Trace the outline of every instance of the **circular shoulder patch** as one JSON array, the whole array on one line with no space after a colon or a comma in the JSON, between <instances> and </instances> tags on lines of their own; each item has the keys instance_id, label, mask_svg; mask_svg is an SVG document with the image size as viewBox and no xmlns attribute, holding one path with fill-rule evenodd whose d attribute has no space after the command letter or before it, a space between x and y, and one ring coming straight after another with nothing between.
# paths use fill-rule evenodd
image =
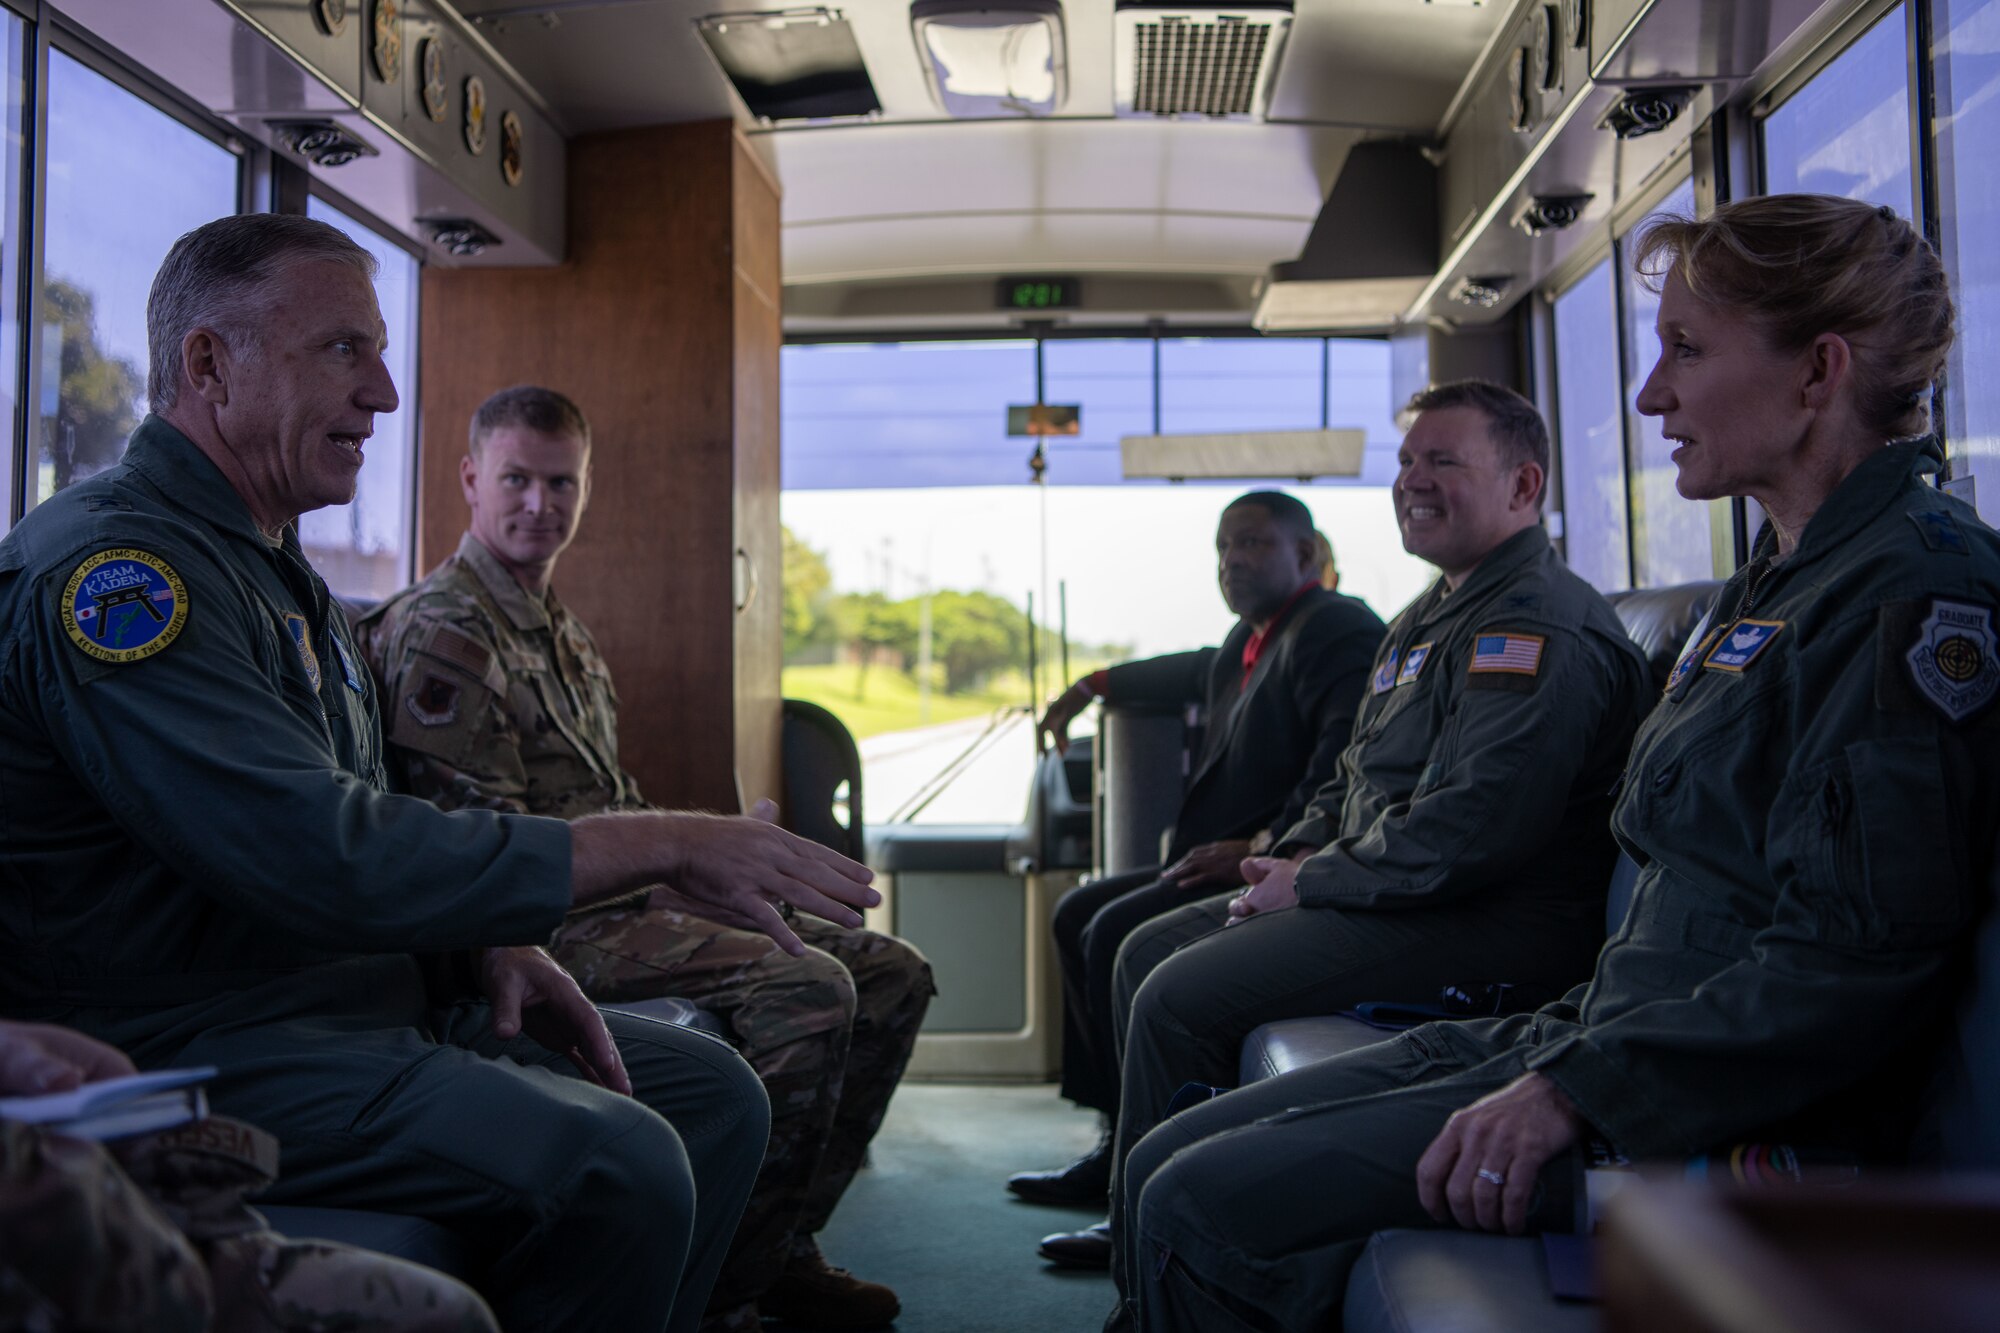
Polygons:
<instances>
[{"instance_id":1,"label":"circular shoulder patch","mask_svg":"<svg viewBox=\"0 0 2000 1333\"><path fill-rule=\"evenodd\" d=\"M121 663L142 660L167 648L184 628L189 612L189 595L181 578L171 566L155 555L134 548L112 548L88 557L73 572L62 594L60 612L65 632L83 652L101 661Z\"/></svg>"}]
</instances>

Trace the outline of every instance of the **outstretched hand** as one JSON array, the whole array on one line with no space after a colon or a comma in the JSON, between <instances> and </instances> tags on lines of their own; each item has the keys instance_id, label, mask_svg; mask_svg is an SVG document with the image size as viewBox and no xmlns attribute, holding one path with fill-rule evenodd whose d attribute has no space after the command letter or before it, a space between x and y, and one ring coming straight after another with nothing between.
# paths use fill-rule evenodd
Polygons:
<instances>
[{"instance_id":1,"label":"outstretched hand","mask_svg":"<svg viewBox=\"0 0 2000 1333\"><path fill-rule=\"evenodd\" d=\"M132 1060L115 1048L71 1029L49 1025L0 1021L0 1095L39 1095L70 1090L84 1084L136 1073Z\"/></svg>"},{"instance_id":2,"label":"outstretched hand","mask_svg":"<svg viewBox=\"0 0 2000 1333\"><path fill-rule=\"evenodd\" d=\"M631 1095L632 1086L616 1046L597 1008L584 995L573 978L545 950L535 947L487 948L480 958L481 987L491 1006L495 1035L507 1040L524 1033L544 1047L566 1057L586 1078L616 1092Z\"/></svg>"},{"instance_id":3,"label":"outstretched hand","mask_svg":"<svg viewBox=\"0 0 2000 1333\"><path fill-rule=\"evenodd\" d=\"M1522 1235L1539 1170L1579 1139L1585 1123L1569 1098L1547 1077L1533 1071L1453 1114L1419 1161L1416 1173L1420 1203L1440 1223L1453 1219L1463 1228Z\"/></svg>"}]
</instances>

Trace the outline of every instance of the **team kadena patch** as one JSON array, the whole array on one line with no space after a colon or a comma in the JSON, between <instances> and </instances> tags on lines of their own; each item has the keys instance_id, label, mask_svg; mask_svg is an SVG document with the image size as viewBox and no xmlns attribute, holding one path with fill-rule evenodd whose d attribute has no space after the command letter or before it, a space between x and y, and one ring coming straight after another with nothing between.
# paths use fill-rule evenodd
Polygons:
<instances>
[{"instance_id":1,"label":"team kadena patch","mask_svg":"<svg viewBox=\"0 0 2000 1333\"><path fill-rule=\"evenodd\" d=\"M84 653L103 662L122 663L142 660L166 649L185 628L190 608L188 592L180 576L166 561L142 549L112 548L86 558L71 575L61 596L59 611L66 634Z\"/></svg>"}]
</instances>

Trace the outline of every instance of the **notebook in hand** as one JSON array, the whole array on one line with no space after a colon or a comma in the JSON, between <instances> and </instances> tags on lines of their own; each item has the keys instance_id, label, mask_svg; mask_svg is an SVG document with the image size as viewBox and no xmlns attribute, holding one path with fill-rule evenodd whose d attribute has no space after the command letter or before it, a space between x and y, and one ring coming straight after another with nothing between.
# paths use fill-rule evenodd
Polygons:
<instances>
[{"instance_id":1,"label":"notebook in hand","mask_svg":"<svg viewBox=\"0 0 2000 1333\"><path fill-rule=\"evenodd\" d=\"M53 1133L102 1141L123 1138L170 1128L207 1118L207 1102L202 1085L216 1074L214 1066L152 1072L86 1084L66 1092L0 1099L0 1118L39 1125Z\"/></svg>"}]
</instances>

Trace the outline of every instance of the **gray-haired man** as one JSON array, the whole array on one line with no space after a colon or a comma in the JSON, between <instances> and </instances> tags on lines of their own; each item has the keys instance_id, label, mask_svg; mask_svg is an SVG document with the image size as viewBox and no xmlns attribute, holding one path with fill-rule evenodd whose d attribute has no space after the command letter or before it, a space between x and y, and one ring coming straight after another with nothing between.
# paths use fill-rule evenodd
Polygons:
<instances>
[{"instance_id":1,"label":"gray-haired man","mask_svg":"<svg viewBox=\"0 0 2000 1333\"><path fill-rule=\"evenodd\" d=\"M375 696L345 620L299 550L298 514L351 499L375 416L396 408L368 255L332 228L296 216L222 218L180 238L157 276L149 308L152 408L120 464L38 506L0 545L0 872L0 1012L63 1021L125 1049L139 1066L217 1064L216 1109L266 1127L284 1142L283 1178L269 1198L409 1213L454 1226L483 1253L483 1291L508 1328L693 1329L763 1153L769 1113L754 1075L726 1045L701 1034L598 1012L539 947L570 909L659 881L766 925L789 948L801 947L776 910L785 901L851 925L875 898L862 868L756 821L668 813L614 814L575 822L434 806L385 791Z\"/></svg>"}]
</instances>

